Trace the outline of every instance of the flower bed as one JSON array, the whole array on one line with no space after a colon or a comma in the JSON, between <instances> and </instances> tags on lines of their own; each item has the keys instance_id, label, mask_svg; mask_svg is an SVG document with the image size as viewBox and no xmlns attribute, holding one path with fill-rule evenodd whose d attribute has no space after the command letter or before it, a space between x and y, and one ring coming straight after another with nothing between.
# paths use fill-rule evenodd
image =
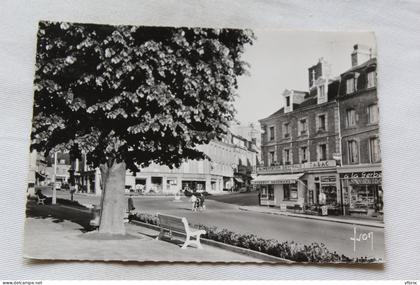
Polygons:
<instances>
[{"instance_id":1,"label":"flower bed","mask_svg":"<svg viewBox=\"0 0 420 285\"><path fill-rule=\"evenodd\" d=\"M194 227L206 230L206 234L202 236L204 238L224 243L231 245L256 251L278 257L298 262L332 263L372 263L379 262L381 259L364 257L362 258L351 258L331 251L322 243L318 243L314 242L309 245L304 245L291 241L280 242L280 241L272 239L264 239L252 234L239 234L226 229L221 230L216 227L211 227L203 225L195 225ZM154 225L158 225L159 221L157 215L143 214L137 214L130 217L130 219L135 220Z\"/></svg>"}]
</instances>

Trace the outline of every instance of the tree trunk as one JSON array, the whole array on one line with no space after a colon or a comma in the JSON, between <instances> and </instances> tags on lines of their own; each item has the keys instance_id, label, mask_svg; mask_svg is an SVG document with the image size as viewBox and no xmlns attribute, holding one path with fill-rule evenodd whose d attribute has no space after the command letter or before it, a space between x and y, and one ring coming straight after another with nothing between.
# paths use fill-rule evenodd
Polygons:
<instances>
[{"instance_id":1,"label":"tree trunk","mask_svg":"<svg viewBox=\"0 0 420 285\"><path fill-rule=\"evenodd\" d=\"M107 164L102 164L100 167L101 172L103 189L101 203L101 213L99 227L99 232L109 234L125 234L124 219L125 205L124 200L126 165L124 162L118 163L115 160L110 168Z\"/></svg>"}]
</instances>

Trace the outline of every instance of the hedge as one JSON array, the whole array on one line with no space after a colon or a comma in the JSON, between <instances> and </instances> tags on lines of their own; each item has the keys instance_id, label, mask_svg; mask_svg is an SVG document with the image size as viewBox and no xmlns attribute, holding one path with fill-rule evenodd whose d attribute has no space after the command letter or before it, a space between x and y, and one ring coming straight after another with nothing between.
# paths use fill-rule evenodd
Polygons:
<instances>
[{"instance_id":1,"label":"hedge","mask_svg":"<svg viewBox=\"0 0 420 285\"><path fill-rule=\"evenodd\" d=\"M341 255L334 251L330 251L323 243L318 243L314 242L309 245L305 245L291 241L292 242L286 241L282 242L272 239L264 239L253 234L239 234L224 228L221 230L216 227L212 227L203 225L195 225L196 228L204 229L207 233L201 237L208 239L247 249L298 262L331 263L372 263L379 262L380 259L368 257L356 258L351 258L341 254ZM130 217L130 219L135 220L154 225L158 225L159 223L157 215L143 214L135 214Z\"/></svg>"}]
</instances>

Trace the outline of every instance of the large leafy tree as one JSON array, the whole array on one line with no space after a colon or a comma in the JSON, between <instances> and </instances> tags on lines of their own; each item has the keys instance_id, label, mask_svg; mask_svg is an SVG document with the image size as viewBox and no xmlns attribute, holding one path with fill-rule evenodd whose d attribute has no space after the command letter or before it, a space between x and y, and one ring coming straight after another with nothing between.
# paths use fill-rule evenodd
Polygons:
<instances>
[{"instance_id":1,"label":"large leafy tree","mask_svg":"<svg viewBox=\"0 0 420 285\"><path fill-rule=\"evenodd\" d=\"M253 33L246 30L157 27L117 26L48 22L39 22L36 62L32 148L47 153L58 150L68 150L75 157L85 152L90 163L101 169L103 190L100 232L115 234L124 233L123 219L125 174L127 168L135 172L153 162L178 167L183 159L204 159L204 154L197 150L196 146L222 137L234 115L233 103L237 86L237 77L244 73L246 65L241 59L245 44L252 44Z\"/></svg>"}]
</instances>

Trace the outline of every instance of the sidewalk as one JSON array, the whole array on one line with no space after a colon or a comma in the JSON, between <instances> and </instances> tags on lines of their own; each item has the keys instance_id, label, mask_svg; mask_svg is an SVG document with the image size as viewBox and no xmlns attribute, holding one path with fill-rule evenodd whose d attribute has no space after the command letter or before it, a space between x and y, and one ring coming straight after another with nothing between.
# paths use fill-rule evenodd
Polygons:
<instances>
[{"instance_id":1,"label":"sidewalk","mask_svg":"<svg viewBox=\"0 0 420 285\"><path fill-rule=\"evenodd\" d=\"M45 213L27 217L25 223L25 233L24 256L28 258L39 259L75 260L130 261L193 262L261 262L261 260L252 257L207 245L203 245L201 250L191 247L181 249L182 242L176 240L170 241L155 240L155 232L132 224L126 224L126 236L112 236L100 235L95 231L86 232L86 228L74 216L68 219L63 218L64 212L70 212L70 207L64 207L48 205L44 206L31 205L30 213L45 211ZM60 210L60 217L55 217L54 212Z\"/></svg>"},{"instance_id":2,"label":"sidewalk","mask_svg":"<svg viewBox=\"0 0 420 285\"><path fill-rule=\"evenodd\" d=\"M323 221L341 223L357 225L362 226L367 226L371 227L384 228L384 223L380 221L373 220L359 219L354 219L354 217L336 216L320 216L301 214L282 211L279 209L270 207L258 206L239 206L239 209L245 211L256 212L268 214L287 216L301 218L318 220Z\"/></svg>"}]
</instances>

